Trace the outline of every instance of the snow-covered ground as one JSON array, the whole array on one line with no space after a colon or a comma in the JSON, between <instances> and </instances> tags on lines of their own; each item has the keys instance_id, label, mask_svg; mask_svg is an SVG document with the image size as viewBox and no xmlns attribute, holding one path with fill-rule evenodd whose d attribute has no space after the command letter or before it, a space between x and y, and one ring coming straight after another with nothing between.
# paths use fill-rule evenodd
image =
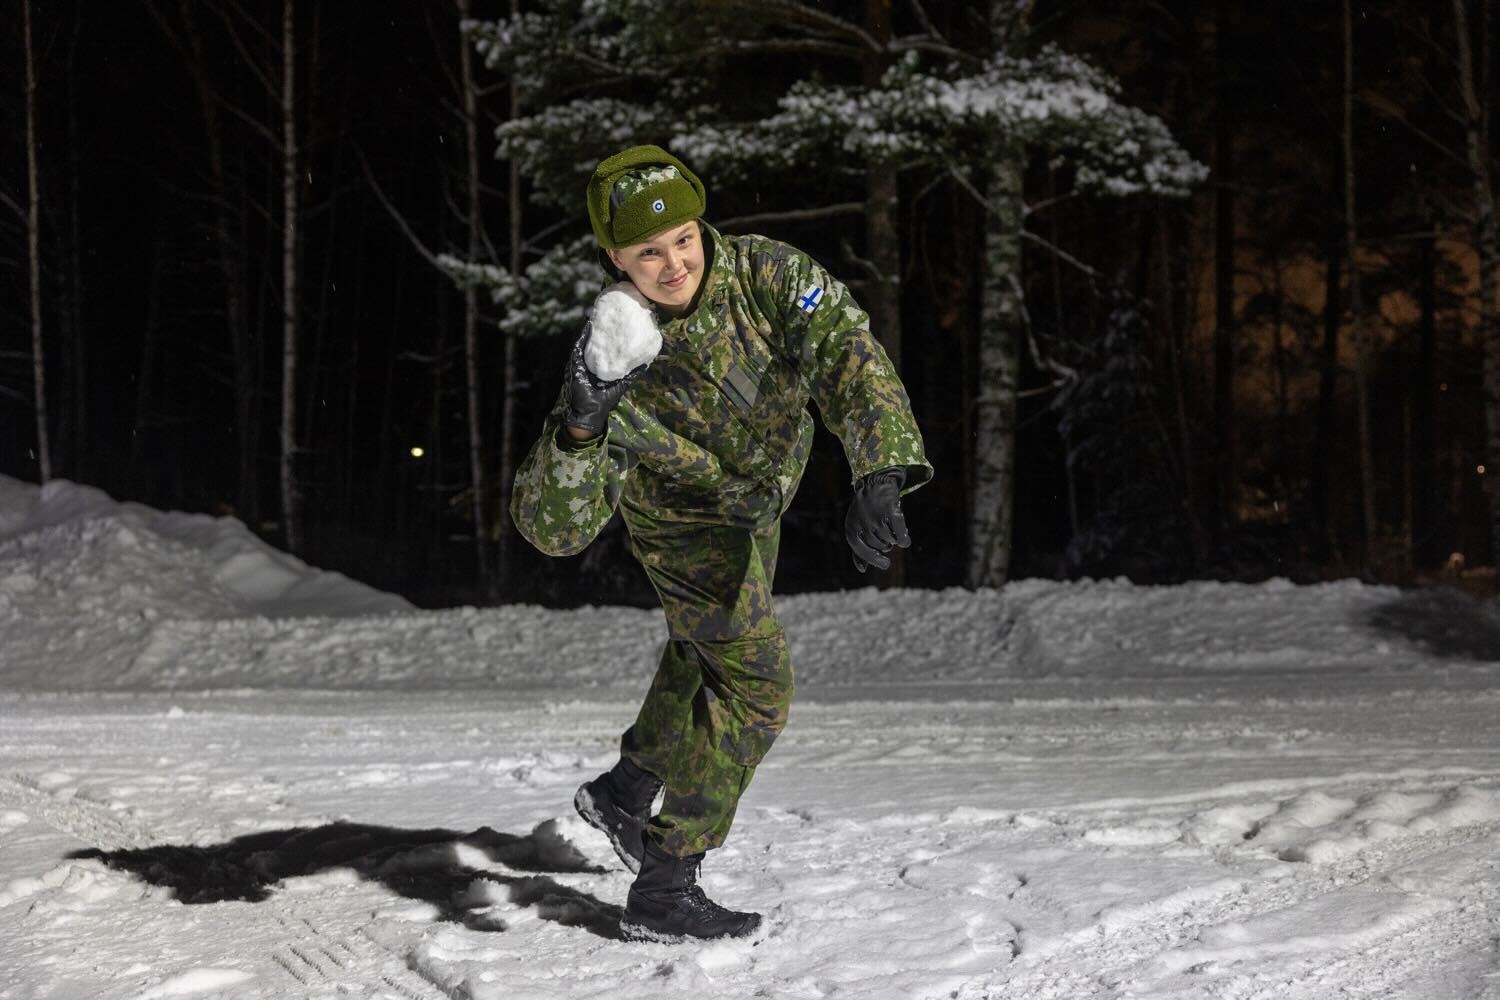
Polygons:
<instances>
[{"instance_id":1,"label":"snow-covered ground","mask_svg":"<svg viewBox=\"0 0 1500 1000\"><path fill-rule=\"evenodd\" d=\"M613 607L561 612L531 607L427 612L267 548L233 521L151 511L66 482L38 488L0 477L0 999L43 997L741 998L1411 997L1500 999L1500 612L1453 592L1331 586L1018 582L998 592L863 591L782 598L801 686L791 722L744 800L731 842L704 864L710 894L768 916L758 940L693 947L622 943L616 923L630 881L603 839L572 816L573 788L607 765L647 683L663 633L658 613Z\"/></svg>"}]
</instances>

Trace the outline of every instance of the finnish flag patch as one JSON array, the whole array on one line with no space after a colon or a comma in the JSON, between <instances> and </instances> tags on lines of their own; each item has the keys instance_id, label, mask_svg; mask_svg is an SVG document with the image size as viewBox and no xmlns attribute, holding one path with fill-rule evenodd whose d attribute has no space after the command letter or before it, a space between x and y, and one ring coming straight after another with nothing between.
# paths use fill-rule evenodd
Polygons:
<instances>
[{"instance_id":1,"label":"finnish flag patch","mask_svg":"<svg viewBox=\"0 0 1500 1000\"><path fill-rule=\"evenodd\" d=\"M809 314L813 313L820 303L823 295L823 289L819 286L814 285L796 300L803 313Z\"/></svg>"}]
</instances>

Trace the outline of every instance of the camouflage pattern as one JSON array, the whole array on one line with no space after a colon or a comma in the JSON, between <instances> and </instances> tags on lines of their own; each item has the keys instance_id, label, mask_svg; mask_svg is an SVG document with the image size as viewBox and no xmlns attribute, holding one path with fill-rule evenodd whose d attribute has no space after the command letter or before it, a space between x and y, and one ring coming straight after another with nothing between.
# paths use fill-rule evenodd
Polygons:
<instances>
[{"instance_id":1,"label":"camouflage pattern","mask_svg":"<svg viewBox=\"0 0 1500 1000\"><path fill-rule=\"evenodd\" d=\"M933 475L903 385L847 289L804 253L761 236L725 237L704 224L704 241L711 256L694 311L661 324L663 351L612 410L605 434L581 446L567 438L562 424L566 397L561 395L516 476L511 513L520 533L549 555L576 555L592 541L618 507L663 606L671 637L639 718L622 739L622 754L667 782L667 799L648 830L669 852L682 857L723 843L740 794L787 719L793 672L770 596L782 515L796 494L810 452L814 428L807 404L815 402L826 426L841 439L853 480L886 467L904 467L908 493Z\"/></svg>"},{"instance_id":2,"label":"camouflage pattern","mask_svg":"<svg viewBox=\"0 0 1500 1000\"><path fill-rule=\"evenodd\" d=\"M684 179L678 170L670 165L660 165L647 167L626 172L616 179L611 189L611 201L618 205L632 196L653 186L673 180Z\"/></svg>"},{"instance_id":3,"label":"camouflage pattern","mask_svg":"<svg viewBox=\"0 0 1500 1000\"><path fill-rule=\"evenodd\" d=\"M773 611L771 596L780 532L779 522L760 534L733 526L697 525L687 532L670 522L656 523L624 507L635 553L661 597L670 633L658 670L634 724L621 739L621 755L664 781L662 808L647 826L648 834L668 853L681 858L721 846L729 831L740 796L787 720L793 691L793 671L785 637Z\"/></svg>"},{"instance_id":4,"label":"camouflage pattern","mask_svg":"<svg viewBox=\"0 0 1500 1000\"><path fill-rule=\"evenodd\" d=\"M705 224L704 234L714 253L694 312L661 325L663 350L610 415L607 432L581 449L559 436L566 399L561 392L537 442L517 470L511 511L519 532L540 550L552 555L577 555L598 535L622 499L657 518L683 523L731 524L763 530L778 520L793 498L809 454L814 430L808 402L815 402L826 426L841 439L854 481L883 467L904 466L907 494L929 480L932 474L905 389L846 288L804 253L762 236L723 237ZM821 290L811 313L800 304L813 288Z\"/></svg>"}]
</instances>

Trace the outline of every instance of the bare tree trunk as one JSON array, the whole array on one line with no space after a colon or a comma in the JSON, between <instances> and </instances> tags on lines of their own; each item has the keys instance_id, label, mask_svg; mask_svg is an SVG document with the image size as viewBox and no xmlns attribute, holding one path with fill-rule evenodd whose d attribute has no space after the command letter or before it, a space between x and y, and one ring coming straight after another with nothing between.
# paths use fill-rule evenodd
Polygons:
<instances>
[{"instance_id":1,"label":"bare tree trunk","mask_svg":"<svg viewBox=\"0 0 1500 1000\"><path fill-rule=\"evenodd\" d=\"M1430 569L1439 563L1441 551L1437 543L1437 445L1434 424L1434 405L1436 338L1436 238L1431 231L1434 221L1424 213L1429 231L1421 243L1419 263L1419 311L1417 361L1413 373L1413 443L1412 498L1413 565L1419 569Z\"/></svg>"},{"instance_id":2,"label":"bare tree trunk","mask_svg":"<svg viewBox=\"0 0 1500 1000\"><path fill-rule=\"evenodd\" d=\"M515 534L509 513L515 463L515 426L517 378L517 340L514 334L506 333L504 339L503 384L502 393L499 503L494 522L499 569L498 586L508 594L511 581L511 556ZM519 279L522 269L522 222L521 177L518 164L512 158L508 172L508 214L509 268L512 275ZM513 81L510 88L509 117L513 120L521 115L521 105L517 88ZM513 19L520 15L520 0L510 0L510 15Z\"/></svg>"},{"instance_id":3,"label":"bare tree trunk","mask_svg":"<svg viewBox=\"0 0 1500 1000\"><path fill-rule=\"evenodd\" d=\"M1173 413L1180 456L1177 466L1180 470L1182 501L1191 530L1191 542L1195 567L1202 566L1207 557L1207 544L1201 518L1194 459L1195 451L1188 411L1188 404L1182 359L1182 331L1186 326L1185 277L1181 280L1175 278L1169 249L1170 225L1166 218L1160 218L1158 225L1159 256L1162 272L1162 330L1168 353L1168 367L1173 399Z\"/></svg>"},{"instance_id":4,"label":"bare tree trunk","mask_svg":"<svg viewBox=\"0 0 1500 1000\"><path fill-rule=\"evenodd\" d=\"M1077 476L1075 464L1072 460L1073 441L1064 441L1067 456L1063 463L1069 518L1069 537L1074 539L1079 533L1081 526L1077 495ZM1063 277L1061 255L1054 253L1049 255L1053 290L1055 325L1055 334L1060 340L1067 335L1066 316L1064 304ZM1049 238L1053 247L1063 246L1058 223L1059 213L1055 211L1050 214L1049 224L1050 228ZM1059 194L1055 170L1049 168L1049 197L1055 199Z\"/></svg>"},{"instance_id":5,"label":"bare tree trunk","mask_svg":"<svg viewBox=\"0 0 1500 1000\"><path fill-rule=\"evenodd\" d=\"M297 481L296 393L297 373L297 268L296 254L298 231L297 200L298 140L295 116L295 0L283 0L282 23L282 86L281 90L283 223L282 230L283 324L280 484L284 542L288 552L299 554L303 546L299 489Z\"/></svg>"},{"instance_id":6,"label":"bare tree trunk","mask_svg":"<svg viewBox=\"0 0 1500 1000\"><path fill-rule=\"evenodd\" d=\"M873 331L898 372L901 368L900 305L900 241L897 218L899 196L896 172L891 167L873 164L866 174L866 255L873 269L869 290L861 297L872 322ZM861 68L863 85L872 90L879 87L888 62L885 47L891 36L891 0L864 0L863 30L873 43L863 55Z\"/></svg>"},{"instance_id":7,"label":"bare tree trunk","mask_svg":"<svg viewBox=\"0 0 1500 1000\"><path fill-rule=\"evenodd\" d=\"M971 588L1002 586L1008 577L1012 552L1017 393L1025 304L1020 279L1023 214L1022 185L1025 155L1020 148L1002 145L995 149L987 193L989 216L985 238L979 334L978 389L976 404L976 466L966 583Z\"/></svg>"},{"instance_id":8,"label":"bare tree trunk","mask_svg":"<svg viewBox=\"0 0 1500 1000\"><path fill-rule=\"evenodd\" d=\"M1357 254L1358 240L1353 142L1353 33L1351 0L1343 0L1344 30L1343 155L1346 250L1349 268L1349 298L1351 321L1354 337L1354 364L1363 538L1362 569L1367 576L1375 570L1377 525L1375 518L1373 461L1370 429L1367 378L1368 351L1366 325L1363 317L1359 263Z\"/></svg>"},{"instance_id":9,"label":"bare tree trunk","mask_svg":"<svg viewBox=\"0 0 1500 1000\"><path fill-rule=\"evenodd\" d=\"M354 499L357 487L368 488L368 469L357 462L358 445L364 438L357 430L366 430L360 422L358 408L360 400L361 376L360 337L353 337L348 348L347 367L343 437L346 444L346 459L340 486L340 496L338 508L345 523L355 523ZM352 278L352 287L343 299L345 310L358 321L363 316L363 297L365 268L357 268ZM367 213L359 212L356 216L357 221L356 246L366 246L365 234L368 223ZM359 483L356 483L356 467L360 470Z\"/></svg>"},{"instance_id":10,"label":"bare tree trunk","mask_svg":"<svg viewBox=\"0 0 1500 1000\"><path fill-rule=\"evenodd\" d=\"M479 591L487 601L496 597L494 577L490 564L490 546L488 482L485 472L483 433L483 415L478 333L479 312L477 287L471 282L464 289L464 341L469 441L468 447L473 506L474 539ZM467 213L467 261L478 261L481 249L482 204L480 192L479 123L478 95L473 70L472 45L460 34L460 82L464 122ZM471 12L471 0L455 0L460 21L467 20Z\"/></svg>"},{"instance_id":11,"label":"bare tree trunk","mask_svg":"<svg viewBox=\"0 0 1500 1000\"><path fill-rule=\"evenodd\" d=\"M1235 429L1234 380L1236 331L1234 327L1235 231L1235 208L1231 184L1234 178L1232 117L1228 93L1226 50L1231 33L1229 22L1229 0L1217 0L1215 7L1215 62L1216 96L1214 141L1215 157L1215 242L1214 427L1217 446L1215 487L1218 510L1213 525L1222 544L1237 519L1237 446Z\"/></svg>"},{"instance_id":12,"label":"bare tree trunk","mask_svg":"<svg viewBox=\"0 0 1500 1000\"><path fill-rule=\"evenodd\" d=\"M138 497L149 502L161 502L157 491L158 475L147 479L147 470L153 467L145 460L152 435L157 344L160 333L163 261L160 218L155 215L150 240L150 273L141 342L141 351L137 372L136 396L131 446L131 475Z\"/></svg>"},{"instance_id":13,"label":"bare tree trunk","mask_svg":"<svg viewBox=\"0 0 1500 1000\"><path fill-rule=\"evenodd\" d=\"M861 298L871 320L872 330L898 373L902 370L901 287L901 245L899 231L899 187L896 171L891 166L872 164L865 177L866 197L866 231L865 252L871 268L871 284ZM863 83L870 89L878 88L887 66L887 45L891 35L891 0L864 0L863 29L876 45L866 50L862 63ZM879 585L903 586L906 576L905 550L897 549L892 552L890 568L878 574Z\"/></svg>"},{"instance_id":14,"label":"bare tree trunk","mask_svg":"<svg viewBox=\"0 0 1500 1000\"><path fill-rule=\"evenodd\" d=\"M1477 66L1471 42L1467 0L1453 0L1461 88L1466 120L1466 146L1475 197L1475 227L1479 258L1480 334L1483 357L1483 396L1485 405L1487 474L1484 480L1490 515L1490 559L1500 561L1500 315L1494 298L1500 286L1500 234L1497 230L1495 198L1490 172L1489 72L1490 54L1488 4L1478 4L1481 51Z\"/></svg>"},{"instance_id":15,"label":"bare tree trunk","mask_svg":"<svg viewBox=\"0 0 1500 1000\"><path fill-rule=\"evenodd\" d=\"M1342 312L1341 290L1342 286L1341 270L1344 254L1336 226L1330 226L1326 259L1323 343L1319 368L1320 372L1311 487L1313 515L1318 526L1324 559L1338 553L1336 513L1332 490L1333 443L1337 432L1337 387L1339 367L1339 334Z\"/></svg>"},{"instance_id":16,"label":"bare tree trunk","mask_svg":"<svg viewBox=\"0 0 1500 1000\"><path fill-rule=\"evenodd\" d=\"M213 235L217 267L223 284L224 320L231 356L238 471L235 492L235 511L253 529L260 521L258 452L260 435L257 414L260 386L260 355L256 336L247 320L247 302L244 227L236 219L224 146L220 96L215 90L198 17L201 5L189 0L178 1L178 23L171 23L154 0L149 0L146 8L181 55L196 85L196 95L204 128L213 210Z\"/></svg>"},{"instance_id":17,"label":"bare tree trunk","mask_svg":"<svg viewBox=\"0 0 1500 1000\"><path fill-rule=\"evenodd\" d=\"M1285 346L1285 323L1284 314L1285 292L1282 279L1282 262L1279 255L1272 260L1273 340L1273 361L1277 424L1277 450L1281 461L1286 462L1295 454L1291 439L1290 394L1288 367L1288 353ZM1283 466L1282 476L1289 482L1294 478L1293 471Z\"/></svg>"},{"instance_id":18,"label":"bare tree trunk","mask_svg":"<svg viewBox=\"0 0 1500 1000\"><path fill-rule=\"evenodd\" d=\"M204 126L213 192L216 261L223 284L225 322L233 363L233 387L238 457L236 508L239 517L253 527L259 523L259 472L257 460L259 428L256 414L260 372L259 354L246 315L244 245L234 218L218 100L210 83L208 63L192 0L179 0L185 50L197 87L197 97Z\"/></svg>"},{"instance_id":19,"label":"bare tree trunk","mask_svg":"<svg viewBox=\"0 0 1500 1000\"><path fill-rule=\"evenodd\" d=\"M319 261L323 273L312 279L312 264L308 264L310 280L303 296L311 312L298 314L298 363L300 388L298 442L303 459L298 472L303 482L319 483L320 513L328 513L333 469L338 462L333 419L327 402L338 389L338 364L327 364L329 319L333 312L331 298L336 295L334 254L322 254ZM311 0L310 24L301 37L305 86L299 97L303 119L308 126L300 142L300 180L306 184L308 198L298 197L299 205L320 217L323 246L340 246L341 206L338 183L324 185L328 192L320 204L318 186L322 179L342 177L342 158L351 119L349 100L349 78L346 71L336 100L340 102L333 115L324 115L321 105L324 95L321 61L323 50L321 30L322 0ZM318 161L321 170L315 174L314 148L330 151ZM337 122L335 128L319 128L323 121ZM344 353L334 348L341 361Z\"/></svg>"},{"instance_id":20,"label":"bare tree trunk","mask_svg":"<svg viewBox=\"0 0 1500 1000\"><path fill-rule=\"evenodd\" d=\"M1407 398L1402 405L1402 476L1403 492L1401 513L1402 535L1404 546L1404 557L1403 576L1416 566L1414 539L1414 501L1413 420L1411 403Z\"/></svg>"},{"instance_id":21,"label":"bare tree trunk","mask_svg":"<svg viewBox=\"0 0 1500 1000\"><path fill-rule=\"evenodd\" d=\"M68 326L65 342L71 345L72 363L72 395L71 417L73 424L70 469L70 476L77 481L87 481L89 466L89 365L83 326L83 281L80 214L81 196L79 157L78 101L76 82L76 51L81 29L82 13L76 6L73 10L67 60L67 88L68 172L69 205L68 218L66 299L61 314Z\"/></svg>"},{"instance_id":22,"label":"bare tree trunk","mask_svg":"<svg viewBox=\"0 0 1500 1000\"><path fill-rule=\"evenodd\" d=\"M28 178L28 203L27 220L28 264L33 364L33 396L37 441L37 458L41 483L52 479L46 399L46 371L44 354L40 264L40 207L39 172L37 159L36 86L32 33L32 0L22 0L26 126L26 151Z\"/></svg>"}]
</instances>

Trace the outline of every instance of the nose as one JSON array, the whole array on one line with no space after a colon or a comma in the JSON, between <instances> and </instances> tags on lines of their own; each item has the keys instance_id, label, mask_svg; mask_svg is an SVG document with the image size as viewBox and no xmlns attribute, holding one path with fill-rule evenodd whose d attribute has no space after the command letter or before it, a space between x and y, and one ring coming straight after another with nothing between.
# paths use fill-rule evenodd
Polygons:
<instances>
[{"instance_id":1,"label":"nose","mask_svg":"<svg viewBox=\"0 0 1500 1000\"><path fill-rule=\"evenodd\" d=\"M682 253L675 248L667 250L666 259L667 270L674 275L682 269L683 259Z\"/></svg>"}]
</instances>

